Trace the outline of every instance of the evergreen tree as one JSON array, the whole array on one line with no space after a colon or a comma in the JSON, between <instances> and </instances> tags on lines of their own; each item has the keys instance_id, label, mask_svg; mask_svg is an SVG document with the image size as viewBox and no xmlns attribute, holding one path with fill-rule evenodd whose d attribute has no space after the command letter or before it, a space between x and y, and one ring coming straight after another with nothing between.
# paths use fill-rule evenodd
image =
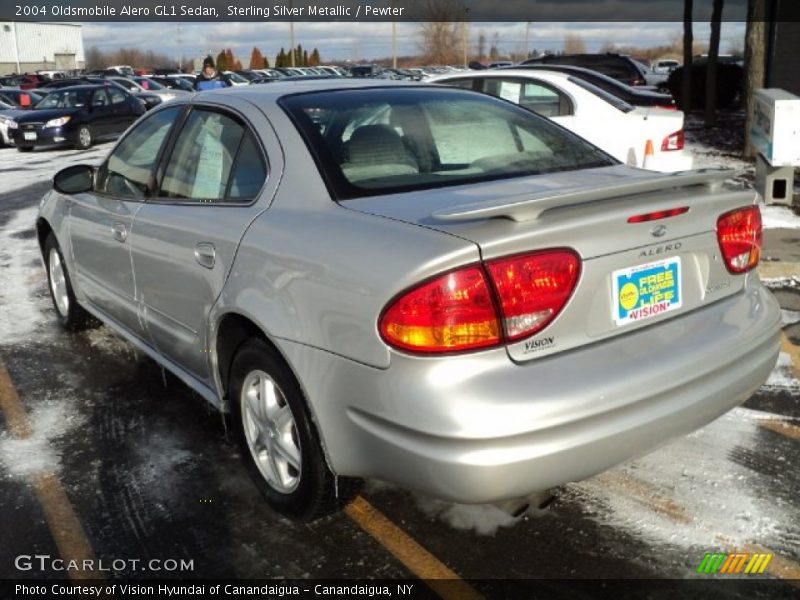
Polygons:
<instances>
[{"instance_id":1,"label":"evergreen tree","mask_svg":"<svg viewBox=\"0 0 800 600\"><path fill-rule=\"evenodd\" d=\"M286 55L285 51L282 46L280 50L276 57L275 66L281 68L286 67Z\"/></svg>"},{"instance_id":2,"label":"evergreen tree","mask_svg":"<svg viewBox=\"0 0 800 600\"><path fill-rule=\"evenodd\" d=\"M258 69L263 68L264 58L261 52L257 47L253 47L251 54L249 65L249 69Z\"/></svg>"},{"instance_id":3,"label":"evergreen tree","mask_svg":"<svg viewBox=\"0 0 800 600\"><path fill-rule=\"evenodd\" d=\"M270 64L267 56L263 56L262 59L262 67L260 67L266 69L270 68Z\"/></svg>"},{"instance_id":4,"label":"evergreen tree","mask_svg":"<svg viewBox=\"0 0 800 600\"><path fill-rule=\"evenodd\" d=\"M217 71L222 71L227 70L227 66L226 57L224 50L217 55L215 63Z\"/></svg>"},{"instance_id":5,"label":"evergreen tree","mask_svg":"<svg viewBox=\"0 0 800 600\"><path fill-rule=\"evenodd\" d=\"M309 59L309 66L317 66L321 64L321 60L319 52L317 48L314 48L311 55Z\"/></svg>"},{"instance_id":6,"label":"evergreen tree","mask_svg":"<svg viewBox=\"0 0 800 600\"><path fill-rule=\"evenodd\" d=\"M307 50L304 50L303 53L303 60L302 65L305 66L309 66L309 58Z\"/></svg>"},{"instance_id":7,"label":"evergreen tree","mask_svg":"<svg viewBox=\"0 0 800 600\"><path fill-rule=\"evenodd\" d=\"M234 69L236 60L231 49L229 48L225 50L225 57L226 69L229 70Z\"/></svg>"}]
</instances>

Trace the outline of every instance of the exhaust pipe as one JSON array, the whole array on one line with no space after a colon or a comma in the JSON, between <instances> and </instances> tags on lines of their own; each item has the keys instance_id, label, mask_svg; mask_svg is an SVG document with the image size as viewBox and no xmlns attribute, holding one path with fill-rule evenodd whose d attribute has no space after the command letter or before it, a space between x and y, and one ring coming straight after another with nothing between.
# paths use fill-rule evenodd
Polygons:
<instances>
[{"instance_id":1,"label":"exhaust pipe","mask_svg":"<svg viewBox=\"0 0 800 600\"><path fill-rule=\"evenodd\" d=\"M521 517L532 508L539 510L545 510L555 499L555 495L551 490L539 491L522 498L512 499L496 503L495 506L504 512L515 518Z\"/></svg>"}]
</instances>

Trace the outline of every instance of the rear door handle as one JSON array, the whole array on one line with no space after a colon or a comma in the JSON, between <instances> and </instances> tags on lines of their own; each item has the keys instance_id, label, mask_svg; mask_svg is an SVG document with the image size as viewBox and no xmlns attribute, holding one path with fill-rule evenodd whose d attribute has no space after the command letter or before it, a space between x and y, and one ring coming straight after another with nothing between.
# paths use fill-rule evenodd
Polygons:
<instances>
[{"instance_id":1,"label":"rear door handle","mask_svg":"<svg viewBox=\"0 0 800 600\"><path fill-rule=\"evenodd\" d=\"M114 222L111 227L111 231L114 238L115 239L120 242L125 242L127 238L128 232L126 225L123 223L118 222Z\"/></svg>"},{"instance_id":2,"label":"rear door handle","mask_svg":"<svg viewBox=\"0 0 800 600\"><path fill-rule=\"evenodd\" d=\"M215 264L215 248L213 244L205 242L200 242L195 245L194 252L195 260L202 266L209 269L213 268Z\"/></svg>"}]
</instances>

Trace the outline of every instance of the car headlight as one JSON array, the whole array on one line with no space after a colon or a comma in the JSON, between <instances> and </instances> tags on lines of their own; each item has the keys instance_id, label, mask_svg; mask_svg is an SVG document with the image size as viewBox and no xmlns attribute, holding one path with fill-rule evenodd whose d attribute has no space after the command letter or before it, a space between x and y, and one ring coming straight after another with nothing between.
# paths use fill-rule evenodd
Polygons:
<instances>
[{"instance_id":1,"label":"car headlight","mask_svg":"<svg viewBox=\"0 0 800 600\"><path fill-rule=\"evenodd\" d=\"M66 124L71 120L71 116L65 116L59 118L48 120L44 125L45 128L54 127L60 127Z\"/></svg>"},{"instance_id":2,"label":"car headlight","mask_svg":"<svg viewBox=\"0 0 800 600\"><path fill-rule=\"evenodd\" d=\"M17 122L11 119L4 119L9 129L15 129L19 126Z\"/></svg>"}]
</instances>

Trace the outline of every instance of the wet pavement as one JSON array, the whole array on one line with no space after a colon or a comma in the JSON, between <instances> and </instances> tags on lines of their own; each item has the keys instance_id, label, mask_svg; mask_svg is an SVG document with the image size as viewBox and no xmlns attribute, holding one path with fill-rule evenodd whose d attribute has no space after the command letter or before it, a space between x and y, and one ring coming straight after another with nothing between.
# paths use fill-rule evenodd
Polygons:
<instances>
[{"instance_id":1,"label":"wet pavement","mask_svg":"<svg viewBox=\"0 0 800 600\"><path fill-rule=\"evenodd\" d=\"M35 206L48 183L7 190L0 175L0 358L26 412L32 435L23 440L12 437L10 417L0 410L0 579L63 577L63 572L16 569L18 555L60 554L64 541L55 533L60 519L49 514L41 477L51 472L62 487L95 557L103 559L175 560L192 563L191 571L142 571L140 565L124 567L110 577L355 578L414 578L413 566L344 512L311 524L296 525L269 510L246 475L224 418L178 381L105 327L72 335L56 326L33 232ZM711 578L695 572L706 551L774 553L762 587L751 588L742 597L793 597L800 574L800 477L800 385L795 344L800 343L800 288L790 276L772 278L770 284L783 308L789 344L769 382L748 402L698 432L590 480L563 487L551 507L514 519L493 506L460 506L437 501L375 481L366 482L362 497L454 573L467 580L612 579ZM794 239L798 230L770 232L766 240ZM768 586L767 578L790 580L783 587ZM53 156L61 161L59 153L35 152L28 159ZM0 164L12 152L0 149Z\"/></svg>"}]
</instances>

